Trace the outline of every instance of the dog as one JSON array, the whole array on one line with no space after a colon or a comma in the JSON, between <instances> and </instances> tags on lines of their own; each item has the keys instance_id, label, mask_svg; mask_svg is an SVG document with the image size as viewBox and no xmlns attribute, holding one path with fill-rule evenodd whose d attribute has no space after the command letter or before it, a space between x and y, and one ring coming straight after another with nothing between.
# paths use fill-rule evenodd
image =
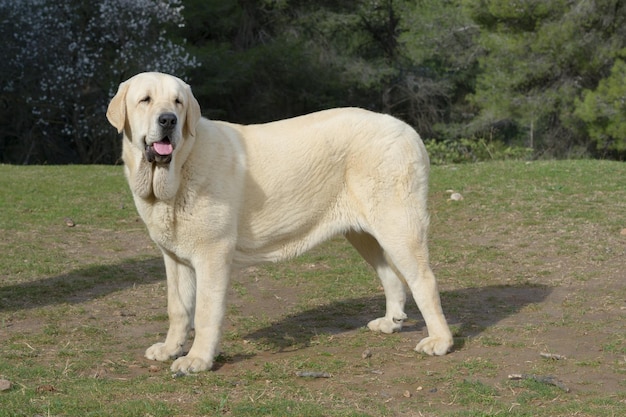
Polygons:
<instances>
[{"instance_id":1,"label":"dog","mask_svg":"<svg viewBox=\"0 0 626 417\"><path fill-rule=\"evenodd\" d=\"M428 334L414 349L430 355L444 355L452 348L453 338L443 313L435 277L430 267L427 240L429 217L427 210L429 159L420 137L410 126L393 117L356 108L333 109L266 124L242 125L202 118L200 107L188 84L173 76L159 73L141 73L122 83L107 109L107 119L123 136L122 158L125 172L138 212L163 256L166 270L169 328L165 341L149 347L144 355L151 360L164 361L175 359L170 367L173 372L187 373L211 370L217 351L223 324L229 278L235 269L263 262L273 262L294 257L336 235L344 235L379 275L386 297L386 315L368 322L369 329L386 333L399 332L405 319L406 285L410 289L426 323ZM183 349L191 329L195 329L194 342L185 356Z\"/></svg>"}]
</instances>

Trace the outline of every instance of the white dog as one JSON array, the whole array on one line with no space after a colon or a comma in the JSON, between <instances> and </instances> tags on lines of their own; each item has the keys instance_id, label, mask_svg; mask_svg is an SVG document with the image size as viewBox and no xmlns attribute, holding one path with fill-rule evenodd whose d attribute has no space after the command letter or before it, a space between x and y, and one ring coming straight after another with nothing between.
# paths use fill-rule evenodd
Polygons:
<instances>
[{"instance_id":1,"label":"white dog","mask_svg":"<svg viewBox=\"0 0 626 417\"><path fill-rule=\"evenodd\" d=\"M123 157L126 175L138 210L151 236L163 253L167 275L169 328L165 341L147 349L146 358L162 361L177 357L170 368L175 372L196 372L211 369L217 350L224 317L227 288L233 268L294 257L335 235L343 234L377 272L386 294L386 315L367 324L371 330L387 333L400 330L405 319L406 282L426 322L429 336L420 341L415 349L431 355L444 355L452 347L453 339L443 314L435 278L429 265L427 242L427 195L429 164L427 153L417 133L406 124L390 116L354 108L334 109L272 123L247 126L207 120L201 117L200 108L188 85L176 77L158 73L142 73L121 84L107 111L108 120L123 136ZM195 340L187 355L183 356L183 348L191 328L195 328Z\"/></svg>"}]
</instances>

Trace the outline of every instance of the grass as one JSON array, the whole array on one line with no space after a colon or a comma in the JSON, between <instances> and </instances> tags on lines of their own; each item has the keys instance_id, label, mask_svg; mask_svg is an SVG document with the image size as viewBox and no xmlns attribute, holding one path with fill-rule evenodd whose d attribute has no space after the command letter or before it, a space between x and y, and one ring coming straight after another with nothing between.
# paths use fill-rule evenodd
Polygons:
<instances>
[{"instance_id":1,"label":"grass","mask_svg":"<svg viewBox=\"0 0 626 417\"><path fill-rule=\"evenodd\" d=\"M164 338L167 326L163 265L136 213L120 167L93 166L37 167L0 166L0 251L0 377L12 381L12 389L0 393L0 416L400 416L613 416L622 414L625 404L626 344L624 262L626 239L619 232L626 227L626 164L600 161L549 161L541 162L497 162L433 167L431 177L431 259L440 284L443 305L455 336L455 352L442 358L422 357L411 350L423 333L423 322L412 300L406 309L410 319L402 332L391 335L372 334L362 326L384 312L384 295L373 272L342 239L334 240L291 262L252 268L234 277L221 353L214 372L173 379L166 364L147 362L142 356L146 347ZM511 381L506 377L513 373L555 375L573 390L569 393L534 381ZM307 379L294 376L300 370L329 372L332 379ZM541 350L567 355L566 361L552 361L539 357ZM448 189L462 193L463 201L450 202ZM372 352L371 358L360 357L365 348ZM76 224L68 228L67 217Z\"/></svg>"}]
</instances>

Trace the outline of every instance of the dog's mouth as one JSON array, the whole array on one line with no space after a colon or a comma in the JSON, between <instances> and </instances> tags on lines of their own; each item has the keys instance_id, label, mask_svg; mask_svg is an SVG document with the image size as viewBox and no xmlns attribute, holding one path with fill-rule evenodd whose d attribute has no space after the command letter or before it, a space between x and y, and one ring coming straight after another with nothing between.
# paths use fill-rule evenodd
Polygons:
<instances>
[{"instance_id":1,"label":"dog's mouth","mask_svg":"<svg viewBox=\"0 0 626 417\"><path fill-rule=\"evenodd\" d=\"M151 144L146 144L145 152L147 161L151 163L155 162L158 164L167 164L171 161L173 152L175 147L168 136L167 136L159 141Z\"/></svg>"}]
</instances>

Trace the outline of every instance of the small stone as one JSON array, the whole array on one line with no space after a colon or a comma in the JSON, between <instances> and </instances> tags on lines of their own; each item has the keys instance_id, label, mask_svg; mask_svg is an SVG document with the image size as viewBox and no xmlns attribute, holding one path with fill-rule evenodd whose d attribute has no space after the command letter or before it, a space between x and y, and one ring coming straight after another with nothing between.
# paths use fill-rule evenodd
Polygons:
<instances>
[{"instance_id":1,"label":"small stone","mask_svg":"<svg viewBox=\"0 0 626 417\"><path fill-rule=\"evenodd\" d=\"M64 220L67 227L73 227L75 226L75 222L70 218L65 218Z\"/></svg>"},{"instance_id":2,"label":"small stone","mask_svg":"<svg viewBox=\"0 0 626 417\"><path fill-rule=\"evenodd\" d=\"M156 373L160 371L160 369L159 367L155 365L151 365L148 370L151 373Z\"/></svg>"},{"instance_id":3,"label":"small stone","mask_svg":"<svg viewBox=\"0 0 626 417\"><path fill-rule=\"evenodd\" d=\"M362 359L367 359L371 357L372 357L372 353L370 349L366 349L361 355Z\"/></svg>"},{"instance_id":4,"label":"small stone","mask_svg":"<svg viewBox=\"0 0 626 417\"><path fill-rule=\"evenodd\" d=\"M411 395L410 391L406 390L405 392L404 390L403 396L406 398L410 398L411 396Z\"/></svg>"},{"instance_id":5,"label":"small stone","mask_svg":"<svg viewBox=\"0 0 626 417\"><path fill-rule=\"evenodd\" d=\"M12 387L12 383L9 381L4 379L0 379L0 391L7 391L11 389Z\"/></svg>"},{"instance_id":6,"label":"small stone","mask_svg":"<svg viewBox=\"0 0 626 417\"><path fill-rule=\"evenodd\" d=\"M454 193L452 193L450 197L450 200L455 201L460 201L464 199L464 198L460 193L456 192Z\"/></svg>"},{"instance_id":7,"label":"small stone","mask_svg":"<svg viewBox=\"0 0 626 417\"><path fill-rule=\"evenodd\" d=\"M190 376L190 374L179 370L179 371L175 372L177 373L172 374L172 378L177 379L177 378L181 378L185 377Z\"/></svg>"}]
</instances>

